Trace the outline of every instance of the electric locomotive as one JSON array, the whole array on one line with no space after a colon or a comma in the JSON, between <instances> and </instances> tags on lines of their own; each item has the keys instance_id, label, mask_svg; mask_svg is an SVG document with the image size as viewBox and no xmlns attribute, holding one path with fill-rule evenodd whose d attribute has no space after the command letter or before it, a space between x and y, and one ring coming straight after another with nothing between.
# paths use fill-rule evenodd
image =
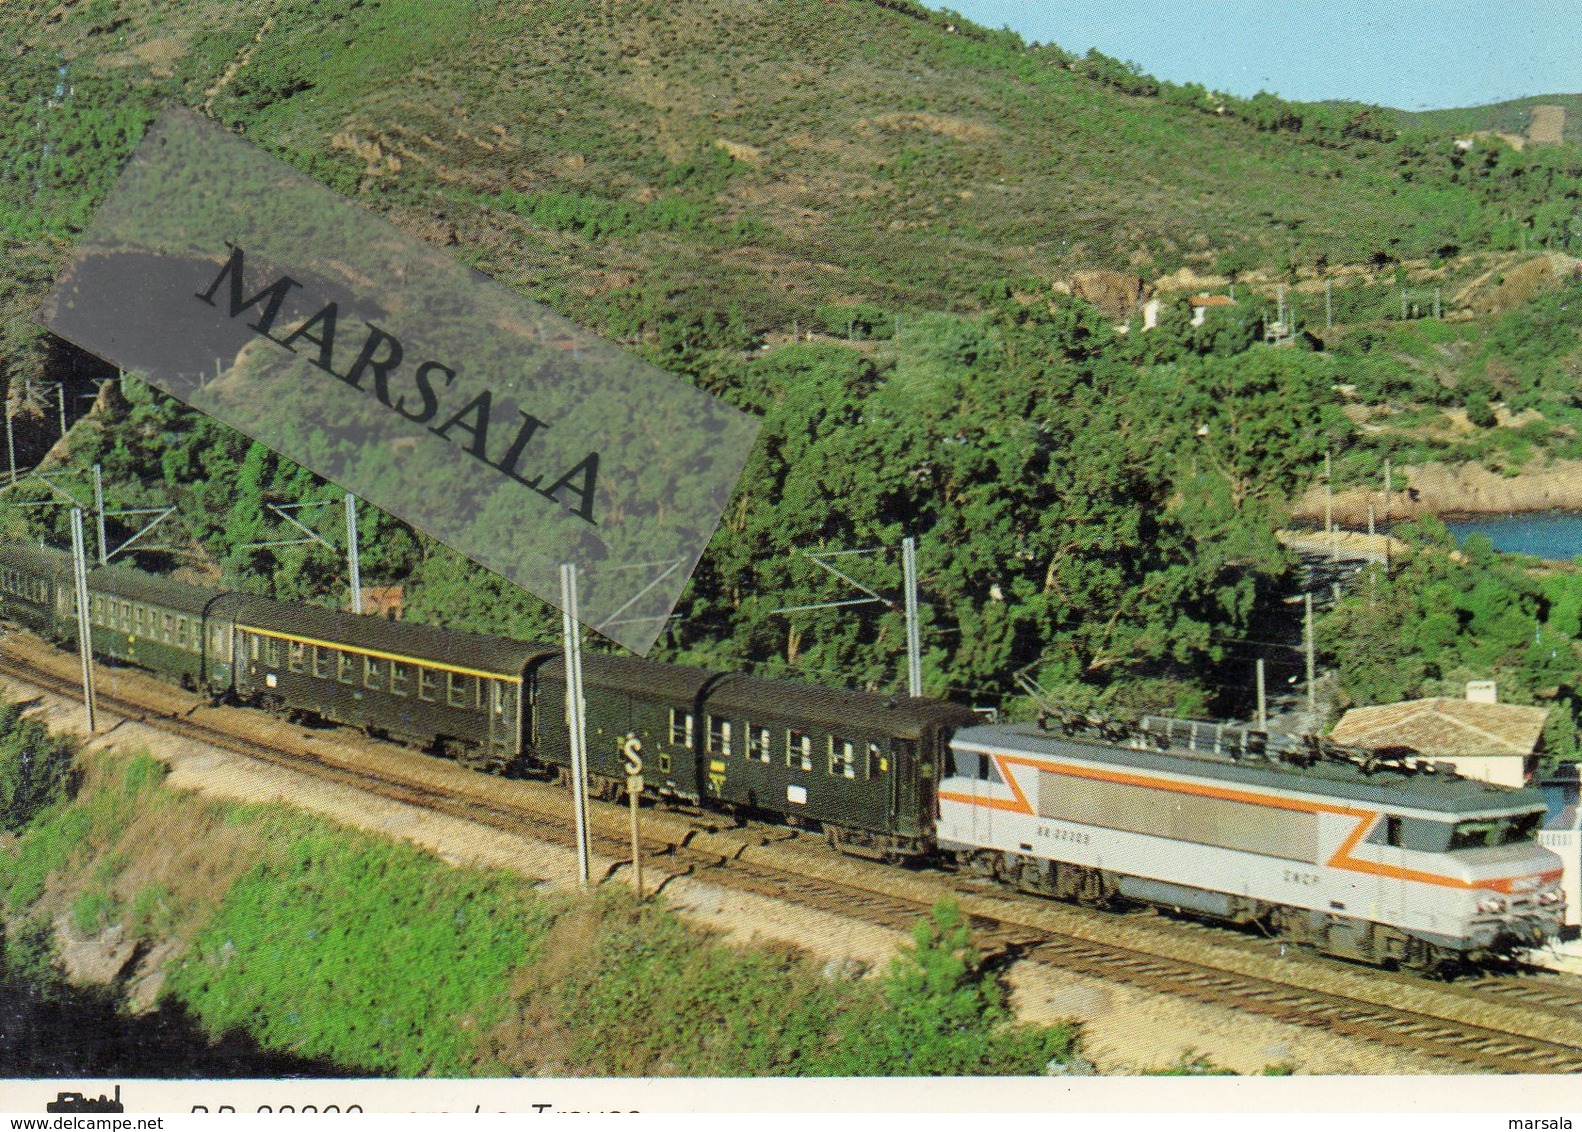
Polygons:
<instances>
[{"instance_id":1,"label":"electric locomotive","mask_svg":"<svg viewBox=\"0 0 1582 1132\"><path fill-rule=\"evenodd\" d=\"M1430 969L1539 947L1558 935L1563 918L1561 859L1534 841L1546 807L1540 794L1464 778L1430 763L1319 761L1301 768L1249 745L1195 751L1138 731L1137 747L1073 738L1024 725L964 728L952 740L953 770L939 787L939 848L961 864L1031 891L1092 903L1132 900L1241 924L1253 924L1326 953L1382 965Z\"/></svg>"}]
</instances>

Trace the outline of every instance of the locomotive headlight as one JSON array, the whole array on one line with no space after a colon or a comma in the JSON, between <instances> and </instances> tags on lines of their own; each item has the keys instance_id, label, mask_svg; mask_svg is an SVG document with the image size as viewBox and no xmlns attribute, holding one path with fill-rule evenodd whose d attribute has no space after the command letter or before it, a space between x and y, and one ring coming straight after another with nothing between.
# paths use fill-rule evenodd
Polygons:
<instances>
[{"instance_id":1,"label":"locomotive headlight","mask_svg":"<svg viewBox=\"0 0 1582 1132\"><path fill-rule=\"evenodd\" d=\"M1541 892L1538 896L1538 900L1541 904L1550 905L1558 904L1564 902L1564 895L1562 890L1558 888L1554 888Z\"/></svg>"},{"instance_id":2,"label":"locomotive headlight","mask_svg":"<svg viewBox=\"0 0 1582 1132\"><path fill-rule=\"evenodd\" d=\"M1506 911L1507 903L1503 898L1496 896L1481 899L1477 905L1477 910L1482 913L1500 913Z\"/></svg>"}]
</instances>

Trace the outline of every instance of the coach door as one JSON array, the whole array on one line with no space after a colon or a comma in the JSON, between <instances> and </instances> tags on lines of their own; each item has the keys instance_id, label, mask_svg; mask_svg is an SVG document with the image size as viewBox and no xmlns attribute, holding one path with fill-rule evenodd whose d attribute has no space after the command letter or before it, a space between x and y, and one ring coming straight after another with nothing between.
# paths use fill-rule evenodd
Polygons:
<instances>
[{"instance_id":1,"label":"coach door","mask_svg":"<svg viewBox=\"0 0 1582 1132\"><path fill-rule=\"evenodd\" d=\"M519 729L518 705L519 701L519 686L514 682L498 679L488 679L488 755L490 763L504 766L515 760L515 739Z\"/></svg>"}]
</instances>

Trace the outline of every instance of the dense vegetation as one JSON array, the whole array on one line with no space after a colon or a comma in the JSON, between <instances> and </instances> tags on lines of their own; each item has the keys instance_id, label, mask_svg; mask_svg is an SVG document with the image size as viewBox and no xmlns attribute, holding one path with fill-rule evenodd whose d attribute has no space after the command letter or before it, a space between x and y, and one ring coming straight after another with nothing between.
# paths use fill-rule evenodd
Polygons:
<instances>
[{"instance_id":1,"label":"dense vegetation","mask_svg":"<svg viewBox=\"0 0 1582 1132\"><path fill-rule=\"evenodd\" d=\"M1460 323L1415 318L1427 298L1506 270L1506 248L1578 250L1582 158L1572 145L1517 151L1488 139L1468 150L1379 108L1237 98L1152 78L1095 52L1080 58L902 0L862 3L627 5L618 19L576 3L494 9L397 1L277 5L268 18L229 5L152 3L124 12L101 0L48 13L36 2L0 11L24 49L0 79L0 372L84 379L107 371L31 324L37 300L163 98L198 107L272 152L461 258L766 419L763 438L659 655L883 689L897 687L903 634L895 609L779 616L778 607L845 598L802 551L890 547L857 567L864 583L894 594L900 537L920 536L928 690L992 703L1024 668L1064 696L1196 713L1238 711L1225 654L1290 583L1271 532L1325 450L1335 453L1338 484L1379 483L1384 460L1475 459L1509 473L1546 454L1581 455L1575 286L1521 296ZM170 536L210 580L287 598L340 601L344 582L336 559L318 548L241 549L277 535L264 501L333 501L337 490L209 421L195 418L132 382L97 430L75 430L70 463L103 463L112 507L177 506ZM552 611L387 518L364 510L364 579L406 585L409 617L526 636L553 634ZM1192 328L1185 304L1167 304L1159 331L1117 335L1111 316L1050 290L1050 280L1096 266L1150 275L1187 266L1241 282L1243 304ZM1259 345L1279 278L1309 287L1287 295L1308 333L1281 351ZM62 535L60 513L35 512L29 522ZM334 543L342 528L326 507L320 529ZM1322 326L1324 278L1337 327ZM1501 428L1500 407L1530 416Z\"/></svg>"},{"instance_id":2,"label":"dense vegetation","mask_svg":"<svg viewBox=\"0 0 1582 1132\"><path fill-rule=\"evenodd\" d=\"M1322 622L1319 640L1351 703L1381 703L1432 696L1462 697L1468 679L1495 679L1502 700L1553 707L1545 732L1545 750L1554 758L1575 759L1579 756L1578 727L1582 722L1582 690L1576 675L1582 659L1582 572L1569 568L1537 568L1495 553L1485 535L1470 535L1459 553L1443 525L1432 520L1406 526L1399 532L1415 550L1388 575L1382 568L1370 568L1359 587Z\"/></svg>"}]
</instances>

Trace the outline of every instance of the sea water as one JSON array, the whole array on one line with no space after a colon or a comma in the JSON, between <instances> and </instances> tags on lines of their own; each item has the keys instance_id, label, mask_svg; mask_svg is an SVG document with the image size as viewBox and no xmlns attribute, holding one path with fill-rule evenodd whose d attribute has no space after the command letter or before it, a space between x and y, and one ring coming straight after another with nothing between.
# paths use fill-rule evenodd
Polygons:
<instances>
[{"instance_id":1,"label":"sea water","mask_svg":"<svg viewBox=\"0 0 1582 1132\"><path fill-rule=\"evenodd\" d=\"M1460 544L1472 532L1486 534L1498 551L1530 555L1548 560L1567 561L1582 554L1582 513L1564 512L1541 513L1486 517L1445 524Z\"/></svg>"}]
</instances>

